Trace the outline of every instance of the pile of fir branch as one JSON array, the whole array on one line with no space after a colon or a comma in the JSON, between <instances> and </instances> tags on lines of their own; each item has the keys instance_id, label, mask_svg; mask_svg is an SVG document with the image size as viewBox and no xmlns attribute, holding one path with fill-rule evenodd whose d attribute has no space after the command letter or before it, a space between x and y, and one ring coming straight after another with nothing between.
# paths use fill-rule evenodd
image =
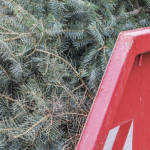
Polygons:
<instances>
[{"instance_id":1,"label":"pile of fir branch","mask_svg":"<svg viewBox=\"0 0 150 150\"><path fill-rule=\"evenodd\" d=\"M96 92L119 32L131 29L148 26L150 23L149 11L150 12L150 0L59 0L0 0L0 149L13 150L48 150L75 149L91 107Z\"/></svg>"}]
</instances>

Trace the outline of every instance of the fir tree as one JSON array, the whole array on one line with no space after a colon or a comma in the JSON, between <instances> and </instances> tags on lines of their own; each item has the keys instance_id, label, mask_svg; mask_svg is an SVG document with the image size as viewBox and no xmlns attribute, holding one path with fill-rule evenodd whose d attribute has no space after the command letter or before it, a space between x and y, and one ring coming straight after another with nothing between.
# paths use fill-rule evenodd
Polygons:
<instances>
[{"instance_id":1,"label":"fir tree","mask_svg":"<svg viewBox=\"0 0 150 150\"><path fill-rule=\"evenodd\" d=\"M77 143L82 131L96 92L107 64L118 35L122 31L149 26L150 22L150 0L0 0L0 148L11 150L34 150L74 149Z\"/></svg>"}]
</instances>

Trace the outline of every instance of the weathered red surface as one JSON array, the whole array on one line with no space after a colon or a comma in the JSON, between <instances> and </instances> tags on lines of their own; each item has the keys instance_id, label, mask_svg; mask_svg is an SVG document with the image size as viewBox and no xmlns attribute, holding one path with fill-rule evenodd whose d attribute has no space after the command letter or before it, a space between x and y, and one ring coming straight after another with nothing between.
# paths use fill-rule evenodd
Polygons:
<instances>
[{"instance_id":1,"label":"weathered red surface","mask_svg":"<svg viewBox=\"0 0 150 150\"><path fill-rule=\"evenodd\" d=\"M136 29L138 30L127 31L120 33L110 60L104 75L103 79L99 88L90 113L85 127L79 143L76 150L103 150L104 145L108 134L109 130L128 121L133 120L133 143L132 150L149 150L150 148L150 92L150 28ZM116 148L115 150L121 150L121 147ZM115 139L118 140L118 138ZM114 145L115 148L115 142Z\"/></svg>"}]
</instances>

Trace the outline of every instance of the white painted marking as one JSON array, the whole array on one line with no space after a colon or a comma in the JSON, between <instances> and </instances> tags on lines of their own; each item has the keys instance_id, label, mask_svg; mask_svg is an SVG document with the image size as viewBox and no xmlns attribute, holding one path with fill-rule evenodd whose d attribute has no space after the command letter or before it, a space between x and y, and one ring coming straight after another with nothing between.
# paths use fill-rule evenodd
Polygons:
<instances>
[{"instance_id":1,"label":"white painted marking","mask_svg":"<svg viewBox=\"0 0 150 150\"><path fill-rule=\"evenodd\" d=\"M120 127L121 126L118 126L110 130L105 143L103 150L112 150L113 145L115 141L118 131ZM127 138L124 145L123 150L132 150L132 146L133 132L133 120L130 127L127 137Z\"/></svg>"},{"instance_id":2,"label":"white painted marking","mask_svg":"<svg viewBox=\"0 0 150 150\"><path fill-rule=\"evenodd\" d=\"M118 126L110 130L107 138L104 146L103 150L111 150L113 146L115 140L120 126Z\"/></svg>"},{"instance_id":3,"label":"white painted marking","mask_svg":"<svg viewBox=\"0 0 150 150\"><path fill-rule=\"evenodd\" d=\"M133 137L133 122L132 122L128 135L126 140L125 143L123 150L132 150L132 143L133 139L132 141Z\"/></svg>"}]
</instances>

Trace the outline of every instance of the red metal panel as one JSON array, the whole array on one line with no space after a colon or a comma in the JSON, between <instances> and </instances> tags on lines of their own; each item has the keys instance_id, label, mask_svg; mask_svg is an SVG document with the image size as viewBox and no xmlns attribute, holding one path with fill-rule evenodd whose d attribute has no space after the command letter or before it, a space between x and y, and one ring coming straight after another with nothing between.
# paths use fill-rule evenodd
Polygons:
<instances>
[{"instance_id":1,"label":"red metal panel","mask_svg":"<svg viewBox=\"0 0 150 150\"><path fill-rule=\"evenodd\" d=\"M130 121L120 126L117 136L113 145L112 150L117 150L118 149L122 150L124 146L125 142L127 138L128 133L131 126L132 121Z\"/></svg>"},{"instance_id":2,"label":"red metal panel","mask_svg":"<svg viewBox=\"0 0 150 150\"><path fill-rule=\"evenodd\" d=\"M112 55L104 75L103 79L99 88L90 113L85 127L79 143L76 150L103 150L104 145L109 131L119 125L123 124L129 120L133 120L133 145L132 149L137 150L141 149L143 150L150 149L150 120L148 116L150 113L150 76L149 78L150 70L150 53L145 53L150 51L150 28L144 28L135 30L122 32L119 36L117 41ZM118 148L115 150L120 150L123 148ZM116 138L115 143L116 143Z\"/></svg>"}]
</instances>

